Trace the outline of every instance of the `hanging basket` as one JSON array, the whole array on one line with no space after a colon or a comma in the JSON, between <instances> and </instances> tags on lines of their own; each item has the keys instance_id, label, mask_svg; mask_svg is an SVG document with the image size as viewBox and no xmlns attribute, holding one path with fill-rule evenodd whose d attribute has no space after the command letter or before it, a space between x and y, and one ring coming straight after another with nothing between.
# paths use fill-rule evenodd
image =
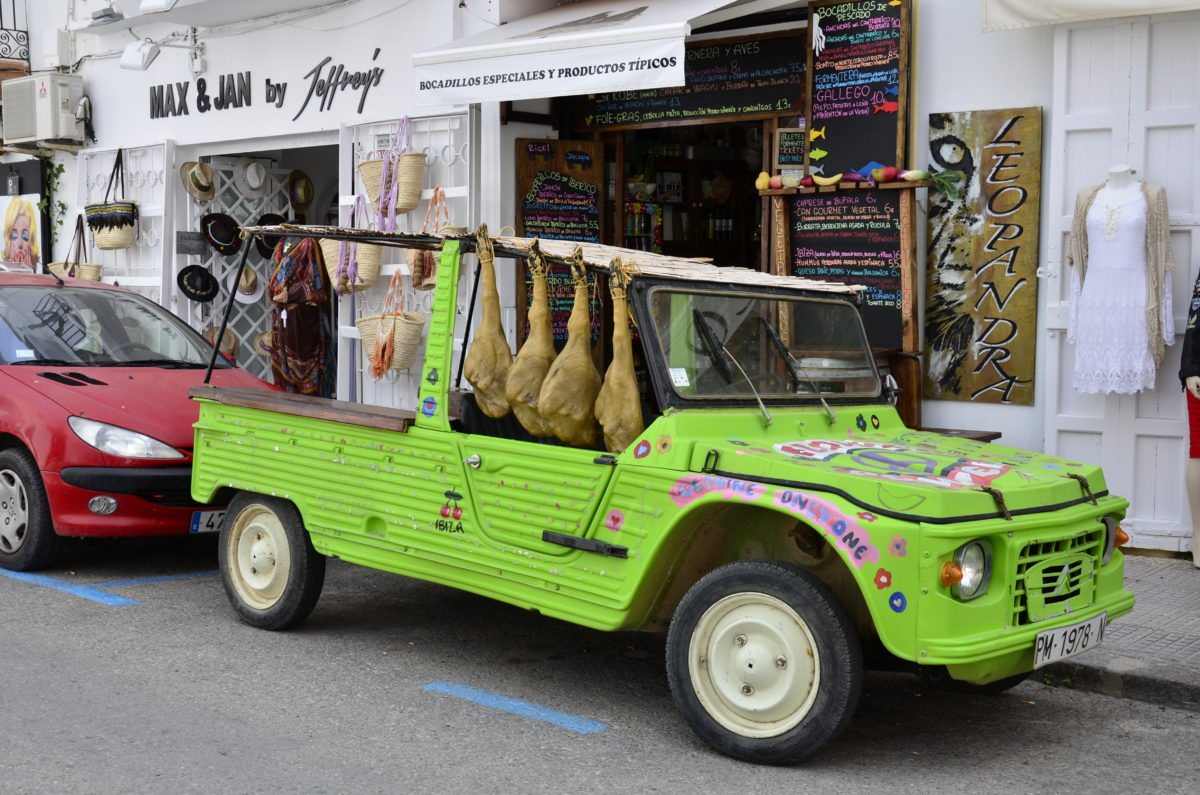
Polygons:
<instances>
[{"instance_id":1,"label":"hanging basket","mask_svg":"<svg viewBox=\"0 0 1200 795\"><path fill-rule=\"evenodd\" d=\"M123 151L118 148L114 160L114 164L103 200L97 203L85 204L84 211L88 227L92 230L96 247L105 250L128 248L134 244L136 237L136 226L139 215L137 203L133 200L112 198L115 191L117 195L125 193Z\"/></svg>"},{"instance_id":2,"label":"hanging basket","mask_svg":"<svg viewBox=\"0 0 1200 795\"><path fill-rule=\"evenodd\" d=\"M415 362L418 349L423 338L426 319L424 315L411 311L401 311L389 314L374 314L365 316L355 321L360 334L362 349L369 364L375 355L377 346L385 341L386 335L391 335L391 353L386 369L397 370L409 369Z\"/></svg>"},{"instance_id":3,"label":"hanging basket","mask_svg":"<svg viewBox=\"0 0 1200 795\"><path fill-rule=\"evenodd\" d=\"M330 283L338 294L358 292L374 285L379 275L381 254L379 245L360 243L353 243L334 240L320 239L319 246L325 270L329 277Z\"/></svg>"}]
</instances>

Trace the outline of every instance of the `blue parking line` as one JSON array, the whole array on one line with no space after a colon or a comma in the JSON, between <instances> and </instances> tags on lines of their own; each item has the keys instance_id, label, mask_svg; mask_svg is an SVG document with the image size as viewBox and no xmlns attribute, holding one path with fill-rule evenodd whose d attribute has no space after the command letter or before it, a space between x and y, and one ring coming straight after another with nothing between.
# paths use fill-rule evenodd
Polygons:
<instances>
[{"instance_id":1,"label":"blue parking line","mask_svg":"<svg viewBox=\"0 0 1200 795\"><path fill-rule=\"evenodd\" d=\"M515 714L540 720L583 734L597 733L608 728L607 724L591 720L583 717L562 712L526 701L494 693L470 686L449 682L436 682L424 686L424 690L439 692Z\"/></svg>"},{"instance_id":2,"label":"blue parking line","mask_svg":"<svg viewBox=\"0 0 1200 795\"><path fill-rule=\"evenodd\" d=\"M172 580L206 576L218 574L217 570L199 572L173 575L166 575L100 584L91 587L106 589L146 584Z\"/></svg>"},{"instance_id":3,"label":"blue parking line","mask_svg":"<svg viewBox=\"0 0 1200 795\"><path fill-rule=\"evenodd\" d=\"M60 591L106 605L114 606L127 605L138 605L140 602L100 591L94 586L84 586L76 585L44 575L16 572L0 569L0 574L9 578Z\"/></svg>"}]
</instances>

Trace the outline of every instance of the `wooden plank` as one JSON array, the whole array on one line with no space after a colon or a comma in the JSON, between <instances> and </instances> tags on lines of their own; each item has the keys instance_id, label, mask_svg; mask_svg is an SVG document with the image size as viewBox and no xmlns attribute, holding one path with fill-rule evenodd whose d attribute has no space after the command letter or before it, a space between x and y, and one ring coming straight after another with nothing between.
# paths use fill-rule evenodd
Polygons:
<instances>
[{"instance_id":1,"label":"wooden plank","mask_svg":"<svg viewBox=\"0 0 1200 795\"><path fill-rule=\"evenodd\" d=\"M387 407L375 406L305 395L243 387L194 386L189 388L189 397L208 400L222 404L276 412L400 432L405 432L415 419L415 412Z\"/></svg>"}]
</instances>

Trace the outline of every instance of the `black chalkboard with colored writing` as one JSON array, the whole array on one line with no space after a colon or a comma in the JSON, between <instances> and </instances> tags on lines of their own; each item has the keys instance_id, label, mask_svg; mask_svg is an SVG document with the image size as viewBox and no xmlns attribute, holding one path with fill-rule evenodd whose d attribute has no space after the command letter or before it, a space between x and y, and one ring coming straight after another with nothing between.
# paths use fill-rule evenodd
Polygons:
<instances>
[{"instance_id":1,"label":"black chalkboard with colored writing","mask_svg":"<svg viewBox=\"0 0 1200 795\"><path fill-rule=\"evenodd\" d=\"M901 190L851 190L847 191L800 193L788 197L789 252L792 273L797 276L867 287L861 311L871 345L876 348L900 348L902 324L902 273L904 245L902 234Z\"/></svg>"},{"instance_id":2,"label":"black chalkboard with colored writing","mask_svg":"<svg viewBox=\"0 0 1200 795\"><path fill-rule=\"evenodd\" d=\"M725 117L744 119L772 117L799 110L803 105L804 39L799 33L782 33L744 39L698 42L686 46L684 86L606 93L567 99L573 129L580 130L664 125Z\"/></svg>"},{"instance_id":3,"label":"black chalkboard with colored writing","mask_svg":"<svg viewBox=\"0 0 1200 795\"><path fill-rule=\"evenodd\" d=\"M516 211L518 236L600 243L603 217L603 145L597 142L542 139L517 139L516 144ZM574 285L567 267L552 265L547 278L548 299L556 347L561 348L567 339L567 324L574 302ZM532 299L532 278L522 260L518 324L522 341L527 333L526 320L529 304ZM602 306L596 295L595 275L589 274L589 304L593 346L600 340L602 328Z\"/></svg>"},{"instance_id":4,"label":"black chalkboard with colored writing","mask_svg":"<svg viewBox=\"0 0 1200 795\"><path fill-rule=\"evenodd\" d=\"M808 107L806 116L810 137L807 160L807 173L828 176L852 171L867 175L872 168L891 165L907 169L905 131L907 122L909 25L911 0L816 0L810 7L807 83Z\"/></svg>"},{"instance_id":5,"label":"black chalkboard with colored writing","mask_svg":"<svg viewBox=\"0 0 1200 795\"><path fill-rule=\"evenodd\" d=\"M802 128L780 128L775 131L774 166L776 170L791 169L800 169L804 166L807 131Z\"/></svg>"}]
</instances>

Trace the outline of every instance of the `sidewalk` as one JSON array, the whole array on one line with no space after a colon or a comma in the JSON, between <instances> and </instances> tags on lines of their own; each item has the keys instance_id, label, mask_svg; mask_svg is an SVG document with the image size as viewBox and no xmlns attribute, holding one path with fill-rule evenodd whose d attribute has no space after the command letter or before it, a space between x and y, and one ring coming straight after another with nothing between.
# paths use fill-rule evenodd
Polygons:
<instances>
[{"instance_id":1,"label":"sidewalk","mask_svg":"<svg viewBox=\"0 0 1200 795\"><path fill-rule=\"evenodd\" d=\"M1035 672L1034 678L1052 684L1200 711L1200 572L1189 560L1126 554L1126 586L1135 593L1137 602L1132 613L1117 619L1107 628L1101 647Z\"/></svg>"}]
</instances>

